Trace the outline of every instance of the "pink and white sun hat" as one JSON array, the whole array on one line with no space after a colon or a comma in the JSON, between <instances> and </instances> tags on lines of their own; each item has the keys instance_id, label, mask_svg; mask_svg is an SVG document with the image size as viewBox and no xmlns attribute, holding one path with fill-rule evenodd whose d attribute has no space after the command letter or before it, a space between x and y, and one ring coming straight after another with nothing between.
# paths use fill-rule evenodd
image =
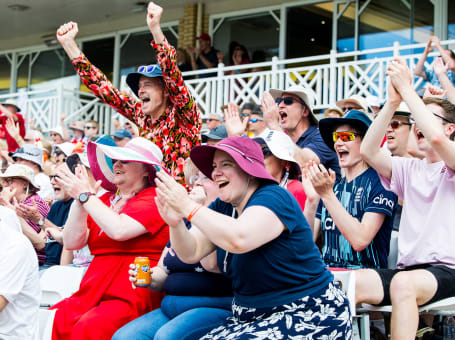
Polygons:
<instances>
[{"instance_id":1,"label":"pink and white sun hat","mask_svg":"<svg viewBox=\"0 0 455 340\"><path fill-rule=\"evenodd\" d=\"M152 142L142 137L136 137L129 141L124 147L112 146L89 142L87 148L87 153L91 171L96 181L101 180L103 188L109 191L116 191L117 189L113 182L114 178L112 159L116 160L142 163L148 165L149 177L149 183L154 186L154 180L156 171L154 166L163 167L162 162L163 156L159 147Z\"/></svg>"}]
</instances>

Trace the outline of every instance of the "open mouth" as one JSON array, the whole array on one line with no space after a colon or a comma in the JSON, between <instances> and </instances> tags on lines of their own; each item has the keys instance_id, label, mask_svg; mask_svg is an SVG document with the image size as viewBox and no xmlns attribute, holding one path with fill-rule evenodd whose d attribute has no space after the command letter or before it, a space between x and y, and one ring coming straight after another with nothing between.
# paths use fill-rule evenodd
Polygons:
<instances>
[{"instance_id":1,"label":"open mouth","mask_svg":"<svg viewBox=\"0 0 455 340\"><path fill-rule=\"evenodd\" d=\"M344 150L337 150L337 154L340 161L346 158L349 154L349 152Z\"/></svg>"},{"instance_id":2,"label":"open mouth","mask_svg":"<svg viewBox=\"0 0 455 340\"><path fill-rule=\"evenodd\" d=\"M228 185L230 183L227 181L221 181L217 183L219 188L221 189Z\"/></svg>"},{"instance_id":3,"label":"open mouth","mask_svg":"<svg viewBox=\"0 0 455 340\"><path fill-rule=\"evenodd\" d=\"M279 112L280 120L283 120L287 118L287 113L286 113L282 111Z\"/></svg>"}]
</instances>

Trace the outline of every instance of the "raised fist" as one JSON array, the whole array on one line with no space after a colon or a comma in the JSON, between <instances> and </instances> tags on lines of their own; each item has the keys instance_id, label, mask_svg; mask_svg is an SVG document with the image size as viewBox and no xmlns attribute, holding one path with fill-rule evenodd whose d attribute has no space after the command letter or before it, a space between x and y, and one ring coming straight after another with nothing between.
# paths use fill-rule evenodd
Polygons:
<instances>
[{"instance_id":1,"label":"raised fist","mask_svg":"<svg viewBox=\"0 0 455 340\"><path fill-rule=\"evenodd\" d=\"M163 10L163 8L156 4L152 2L149 2L147 12L147 24L150 30L151 29L160 25L160 20Z\"/></svg>"},{"instance_id":2,"label":"raised fist","mask_svg":"<svg viewBox=\"0 0 455 340\"><path fill-rule=\"evenodd\" d=\"M69 22L60 26L57 32L56 36L58 41L62 44L68 41L74 41L75 38L78 32L78 27L77 23L73 22Z\"/></svg>"}]
</instances>

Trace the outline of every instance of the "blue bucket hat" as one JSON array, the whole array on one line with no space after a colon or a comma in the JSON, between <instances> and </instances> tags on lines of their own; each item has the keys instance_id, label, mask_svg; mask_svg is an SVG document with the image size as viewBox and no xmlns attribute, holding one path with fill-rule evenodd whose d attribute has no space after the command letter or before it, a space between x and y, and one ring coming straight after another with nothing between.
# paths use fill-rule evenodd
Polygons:
<instances>
[{"instance_id":1,"label":"blue bucket hat","mask_svg":"<svg viewBox=\"0 0 455 340\"><path fill-rule=\"evenodd\" d=\"M137 72L133 72L128 74L126 81L128 85L133 91L136 96L138 96L139 84L139 80L141 76L144 76L150 78L158 77L162 77L163 75L160 67L159 64L150 64L152 65L143 66L139 66Z\"/></svg>"},{"instance_id":2,"label":"blue bucket hat","mask_svg":"<svg viewBox=\"0 0 455 340\"><path fill-rule=\"evenodd\" d=\"M332 133L338 126L346 124L351 126L357 129L360 135L363 137L368 129L372 122L370 118L363 112L356 110L352 110L340 118L324 118L319 121L319 127L320 133L324 141L328 147L334 150L334 145Z\"/></svg>"}]
</instances>

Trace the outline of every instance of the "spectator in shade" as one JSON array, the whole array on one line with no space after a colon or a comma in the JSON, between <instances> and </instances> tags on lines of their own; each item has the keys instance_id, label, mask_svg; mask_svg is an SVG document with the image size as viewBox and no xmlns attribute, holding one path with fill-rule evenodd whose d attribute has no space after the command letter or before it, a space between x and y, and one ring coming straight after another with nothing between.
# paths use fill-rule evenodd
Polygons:
<instances>
[{"instance_id":1,"label":"spectator in shade","mask_svg":"<svg viewBox=\"0 0 455 340\"><path fill-rule=\"evenodd\" d=\"M191 62L188 60L190 59L188 53L182 48L177 48L176 51L176 55L177 65L179 68L181 72L190 71L192 70Z\"/></svg>"},{"instance_id":2,"label":"spectator in shade","mask_svg":"<svg viewBox=\"0 0 455 340\"><path fill-rule=\"evenodd\" d=\"M313 228L313 236L316 241L321 231L323 242L322 253L323 259L327 266L331 267L355 269L362 268L386 268L392 228L393 217L398 197L391 192L384 189L380 182L377 172L364 161L360 154L361 142L371 123L370 119L364 112L351 110L341 118L323 118L319 123L322 138L327 145L337 153L340 165L344 172L345 176L337 181L333 170L326 170L323 165L313 165L310 169L310 178L314 188L321 198Z\"/></svg>"},{"instance_id":3,"label":"spectator in shade","mask_svg":"<svg viewBox=\"0 0 455 340\"><path fill-rule=\"evenodd\" d=\"M98 138L99 130L99 124L97 121L93 120L89 120L85 122L84 127L84 134L88 141L94 141Z\"/></svg>"},{"instance_id":4,"label":"spectator in shade","mask_svg":"<svg viewBox=\"0 0 455 340\"><path fill-rule=\"evenodd\" d=\"M193 70L198 70L214 68L218 65L218 51L212 47L211 42L211 37L206 33L203 33L195 39L199 40L199 48L187 47L187 51L190 56L192 66ZM217 73L209 73L205 74L199 75L200 78L212 77Z\"/></svg>"},{"instance_id":5,"label":"spectator in shade","mask_svg":"<svg viewBox=\"0 0 455 340\"><path fill-rule=\"evenodd\" d=\"M199 111L193 97L186 86L176 63L175 50L167 41L160 27L160 22L163 9L150 1L147 10L147 25L153 36L152 46L157 55L158 64L140 66L137 72L129 73L125 81L140 101L120 92L112 85L101 71L91 64L76 44L75 39L78 32L77 24L72 22L62 25L57 32L57 38L74 65L85 85L104 102L112 107L139 127L141 136L154 141L163 152L166 167L174 177L183 182L183 169L184 159L188 157L191 147L200 143L200 132L201 124Z\"/></svg>"},{"instance_id":6,"label":"spectator in shade","mask_svg":"<svg viewBox=\"0 0 455 340\"><path fill-rule=\"evenodd\" d=\"M431 98L421 100L412 86L413 77L403 58L395 58L388 66L386 74L390 79L388 86L388 100L369 129L362 143L361 153L366 162L376 169L384 186L394 192L403 199L403 208L398 239L398 258L397 269L360 270L356 272L356 303L363 302L380 305L392 305L391 328L391 339L415 339L419 318L418 307L442 299L455 296L455 254L453 248L455 241L455 229L453 229L455 196L455 141L455 106L446 100ZM402 100L406 102L415 121L413 132L417 139L418 147L427 154L425 160L394 156L379 146L390 121Z\"/></svg>"},{"instance_id":7,"label":"spectator in shade","mask_svg":"<svg viewBox=\"0 0 455 340\"><path fill-rule=\"evenodd\" d=\"M295 152L294 156L301 166L305 166L310 161L323 164L327 169L332 168L339 178L341 174L336 153L325 144L317 127L319 122L313 113L314 96L311 89L307 89L301 86L292 86L285 90L271 89L270 92L264 92L262 99L262 111L268 127L273 130L282 130L287 133L290 137L299 147Z\"/></svg>"},{"instance_id":8,"label":"spectator in shade","mask_svg":"<svg viewBox=\"0 0 455 340\"><path fill-rule=\"evenodd\" d=\"M80 142L86 144L87 140L85 136L85 127L84 122L80 121L76 121L71 124L69 128L72 132L73 137L71 143L76 143Z\"/></svg>"},{"instance_id":9,"label":"spectator in shade","mask_svg":"<svg viewBox=\"0 0 455 340\"><path fill-rule=\"evenodd\" d=\"M222 124L222 119L218 114L212 113L213 114L209 114L206 120L206 125L207 129L211 130L217 126Z\"/></svg>"},{"instance_id":10,"label":"spectator in shade","mask_svg":"<svg viewBox=\"0 0 455 340\"><path fill-rule=\"evenodd\" d=\"M228 66L236 66L245 64L249 64L250 62L247 49L244 46L237 43L237 44L233 49L230 55L230 60ZM240 70L236 70L230 71L226 74L236 74L245 73L251 71L248 69L244 69Z\"/></svg>"},{"instance_id":11,"label":"spectator in shade","mask_svg":"<svg viewBox=\"0 0 455 340\"><path fill-rule=\"evenodd\" d=\"M59 126L49 130L49 135L51 138L53 146L54 145L61 144L65 142L63 131L61 127Z\"/></svg>"},{"instance_id":12,"label":"spectator in shade","mask_svg":"<svg viewBox=\"0 0 455 340\"><path fill-rule=\"evenodd\" d=\"M0 201L2 205L15 210L20 218L23 233L30 241L35 248L40 265L43 265L45 260L45 234L40 225L29 219L27 215L23 213L24 209L20 208L24 205L29 206L36 206L42 216L48 216L49 208L48 204L36 193L39 189L39 185L35 182L35 174L33 169L23 164L12 164L7 169L0 177L2 180L2 190L0 194Z\"/></svg>"},{"instance_id":13,"label":"spectator in shade","mask_svg":"<svg viewBox=\"0 0 455 340\"><path fill-rule=\"evenodd\" d=\"M448 67L445 71L446 76L455 87L455 54L453 50L443 48L438 37L434 36L429 39L423 53L419 59L414 69L414 75L421 77L432 85L436 86L441 87L441 84L436 73L434 69L430 69L425 66L426 59L428 58L428 54L435 48L437 49L444 63Z\"/></svg>"},{"instance_id":14,"label":"spectator in shade","mask_svg":"<svg viewBox=\"0 0 455 340\"><path fill-rule=\"evenodd\" d=\"M205 207L191 200L185 189L163 171L157 172L157 205L162 216L169 224L172 247L181 260L188 263L194 263L216 250L218 267L224 275L231 279L234 295L232 306L233 315L200 339L247 339L267 338L290 339L294 337L332 338L349 339L352 334L348 302L341 290L333 284L333 276L325 267L311 236L311 230L299 207L298 203L289 191L279 186L274 178L266 171L261 146L247 137L227 137L215 146L197 146L191 150L191 159L205 176L211 176L220 189L218 200ZM181 217L187 217L197 228L187 229ZM321 310L331 312L321 314Z\"/></svg>"},{"instance_id":15,"label":"spectator in shade","mask_svg":"<svg viewBox=\"0 0 455 340\"><path fill-rule=\"evenodd\" d=\"M330 107L325 110L324 111L324 117L327 118L339 118L343 117L344 113L340 108L336 106L331 106L333 107Z\"/></svg>"},{"instance_id":16,"label":"spectator in shade","mask_svg":"<svg viewBox=\"0 0 455 340\"><path fill-rule=\"evenodd\" d=\"M16 150L12 157L16 164L22 164L26 165L34 170L35 174L35 178L34 179L38 185L39 188L38 195L51 204L53 199L53 189L49 177L43 171L43 151L39 148L31 144L26 144L21 148Z\"/></svg>"},{"instance_id":17,"label":"spectator in shade","mask_svg":"<svg viewBox=\"0 0 455 340\"><path fill-rule=\"evenodd\" d=\"M372 111L365 97L356 94L347 98L340 100L336 102L336 106L340 108L343 112L345 115L348 111L355 110L360 111L371 115Z\"/></svg>"},{"instance_id":18,"label":"spectator in shade","mask_svg":"<svg viewBox=\"0 0 455 340\"><path fill-rule=\"evenodd\" d=\"M219 125L214 128L208 133L202 135L202 142L208 145L214 145L216 144L221 140L228 137L228 134L225 126L223 125Z\"/></svg>"},{"instance_id":19,"label":"spectator in shade","mask_svg":"<svg viewBox=\"0 0 455 340\"><path fill-rule=\"evenodd\" d=\"M123 147L127 143L133 138L131 134L128 130L124 129L117 129L112 136L113 139L118 146Z\"/></svg>"},{"instance_id":20,"label":"spectator in shade","mask_svg":"<svg viewBox=\"0 0 455 340\"><path fill-rule=\"evenodd\" d=\"M5 138L7 142L9 152L13 152L20 147L15 139L10 134L6 128L7 121L9 120L9 124L14 125L18 131L17 132L18 136L24 139L26 132L25 125L25 121L22 115L19 113L21 110L17 105L15 100L10 99L6 101L2 104L0 104L0 133L2 134L1 138Z\"/></svg>"},{"instance_id":21,"label":"spectator in shade","mask_svg":"<svg viewBox=\"0 0 455 340\"><path fill-rule=\"evenodd\" d=\"M30 242L20 231L21 226L19 221L13 210L0 206L0 213L1 217L0 226L0 256L1 260L0 271L0 337L5 340L22 339L39 340L39 316L40 294L38 268L38 264L36 255Z\"/></svg>"}]
</instances>

